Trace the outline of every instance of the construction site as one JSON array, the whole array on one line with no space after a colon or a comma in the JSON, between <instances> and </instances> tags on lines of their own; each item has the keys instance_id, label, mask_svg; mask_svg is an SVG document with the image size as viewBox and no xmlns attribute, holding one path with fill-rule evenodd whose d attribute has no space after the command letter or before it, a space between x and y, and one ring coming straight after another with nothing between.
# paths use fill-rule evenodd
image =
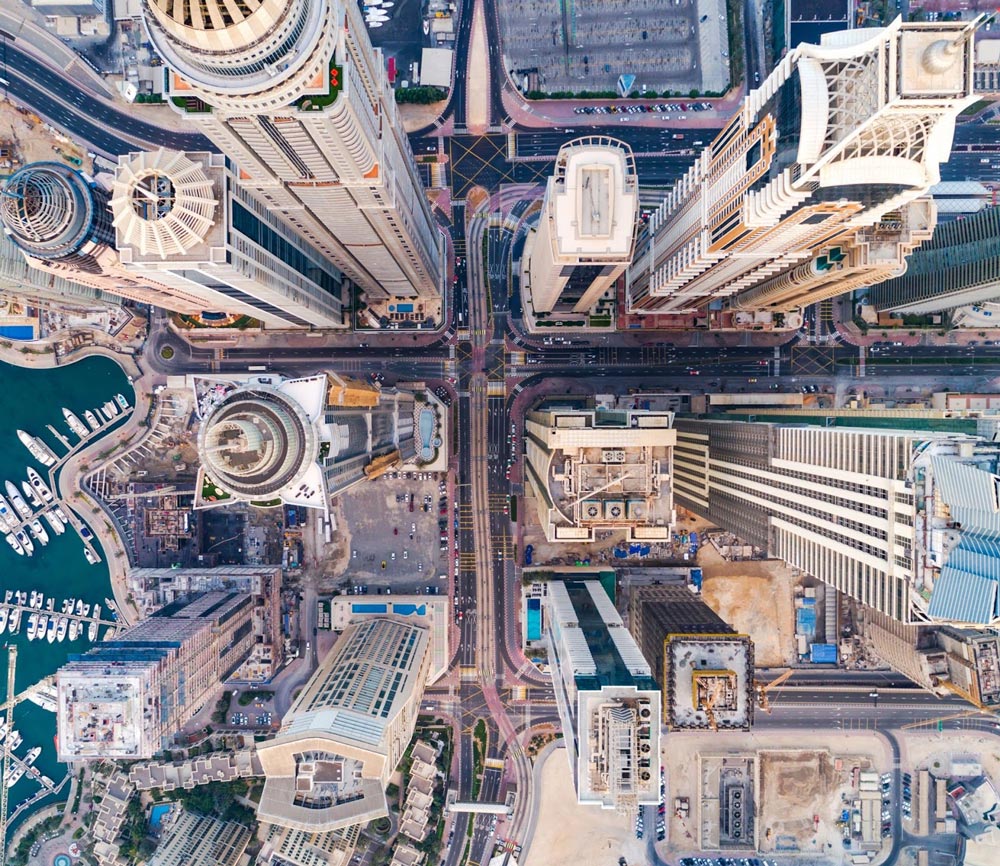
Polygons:
<instances>
[{"instance_id":1,"label":"construction site","mask_svg":"<svg viewBox=\"0 0 1000 866\"><path fill-rule=\"evenodd\" d=\"M754 647L746 635L668 635L664 645L666 673L664 685L664 718L671 730L712 729L749 730L753 720L754 700Z\"/></svg>"}]
</instances>

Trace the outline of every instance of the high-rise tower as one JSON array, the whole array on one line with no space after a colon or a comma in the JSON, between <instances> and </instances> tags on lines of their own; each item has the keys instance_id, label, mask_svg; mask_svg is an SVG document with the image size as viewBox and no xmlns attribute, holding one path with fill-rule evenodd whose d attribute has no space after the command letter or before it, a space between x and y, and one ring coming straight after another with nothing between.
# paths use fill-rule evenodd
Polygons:
<instances>
[{"instance_id":1,"label":"high-rise tower","mask_svg":"<svg viewBox=\"0 0 1000 866\"><path fill-rule=\"evenodd\" d=\"M444 269L443 237L431 215L384 71L381 55L371 47L358 5L340 0L264 0L245 3L146 0L144 18L152 41L168 67L166 83L169 101L237 166L240 186L251 191L263 208L315 245L372 299L430 297L440 294Z\"/></svg>"},{"instance_id":2,"label":"high-rise tower","mask_svg":"<svg viewBox=\"0 0 1000 866\"><path fill-rule=\"evenodd\" d=\"M692 313L721 298L735 309L791 310L904 272L907 254L931 235L937 215L927 190L939 180L939 165L949 156L956 115L973 101L973 22L903 23L899 18L886 28L847 30L823 35L821 45L801 45L787 54L700 157L651 218L626 279L629 310L634 313Z\"/></svg>"}]
</instances>

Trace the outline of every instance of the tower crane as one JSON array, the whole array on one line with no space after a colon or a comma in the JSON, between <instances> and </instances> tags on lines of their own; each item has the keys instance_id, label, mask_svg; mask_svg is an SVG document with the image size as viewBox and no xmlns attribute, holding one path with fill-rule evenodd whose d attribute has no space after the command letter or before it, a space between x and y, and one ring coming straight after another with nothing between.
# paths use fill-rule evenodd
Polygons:
<instances>
[{"instance_id":1,"label":"tower crane","mask_svg":"<svg viewBox=\"0 0 1000 866\"><path fill-rule=\"evenodd\" d=\"M777 688L790 678L794 674L794 669L788 669L783 673L769 683L763 683L756 681L754 683L758 705L761 709L770 714L772 710L770 701L768 697L768 692L773 689Z\"/></svg>"},{"instance_id":2,"label":"tower crane","mask_svg":"<svg viewBox=\"0 0 1000 866\"><path fill-rule=\"evenodd\" d=\"M8 650L7 688L4 706L4 714L8 727L9 734L4 739L0 761L0 866L4 866L6 862L7 840L8 797L7 777L9 772L11 745L13 738L13 709L16 704L15 687L15 681L17 650L16 645L10 644Z\"/></svg>"}]
</instances>

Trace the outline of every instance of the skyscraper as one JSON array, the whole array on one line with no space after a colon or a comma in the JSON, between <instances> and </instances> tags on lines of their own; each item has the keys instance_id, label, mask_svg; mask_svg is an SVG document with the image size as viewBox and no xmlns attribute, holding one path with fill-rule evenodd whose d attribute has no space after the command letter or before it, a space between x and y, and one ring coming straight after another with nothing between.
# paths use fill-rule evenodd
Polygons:
<instances>
[{"instance_id":1,"label":"skyscraper","mask_svg":"<svg viewBox=\"0 0 1000 866\"><path fill-rule=\"evenodd\" d=\"M532 239L527 284L534 312L551 312L557 304L575 312L587 312L623 273L633 254L639 202L637 177L631 149L623 142L603 135L572 140L561 147L556 159L554 175L548 179L537 232Z\"/></svg>"},{"instance_id":2,"label":"skyscraper","mask_svg":"<svg viewBox=\"0 0 1000 866\"><path fill-rule=\"evenodd\" d=\"M975 433L976 421L944 424L971 428L971 432L939 432L917 428L921 422L905 418L878 421L880 427L864 429L865 418L854 421L857 426L824 426L826 418L802 419L795 423L683 420L677 422L678 445L675 456L675 490L678 503L828 584L857 601L903 623L935 622L979 626L1000 623L1000 528L997 524L997 476L1000 472L1000 445L994 439L996 423L986 422L982 436ZM851 424L851 419L836 418L835 422Z\"/></svg>"},{"instance_id":3,"label":"skyscraper","mask_svg":"<svg viewBox=\"0 0 1000 866\"><path fill-rule=\"evenodd\" d=\"M59 760L68 761L111 759L137 760L148 758L167 745L219 685L249 657L254 640L252 621L254 599L248 594L212 592L169 604L112 640L105 641L81 655L70 655L69 660L56 674Z\"/></svg>"},{"instance_id":4,"label":"skyscraper","mask_svg":"<svg viewBox=\"0 0 1000 866\"><path fill-rule=\"evenodd\" d=\"M975 100L972 84L974 22L903 23L899 18L887 27L825 33L819 46L803 44L786 54L760 87L749 93L742 107L651 217L626 280L630 313L692 313L720 300L737 310L791 310L904 272L907 254L932 235L937 213L927 192L939 179L939 164L948 159L956 115Z\"/></svg>"},{"instance_id":5,"label":"skyscraper","mask_svg":"<svg viewBox=\"0 0 1000 866\"><path fill-rule=\"evenodd\" d=\"M219 2L145 0L144 17L149 36L167 66L167 97L188 123L200 130L235 164L240 185L251 192L261 208L314 245L372 299L434 297L442 292L444 240L431 215L386 77L381 53L371 47L359 5L341 0L266 0L248 5Z\"/></svg>"}]
</instances>

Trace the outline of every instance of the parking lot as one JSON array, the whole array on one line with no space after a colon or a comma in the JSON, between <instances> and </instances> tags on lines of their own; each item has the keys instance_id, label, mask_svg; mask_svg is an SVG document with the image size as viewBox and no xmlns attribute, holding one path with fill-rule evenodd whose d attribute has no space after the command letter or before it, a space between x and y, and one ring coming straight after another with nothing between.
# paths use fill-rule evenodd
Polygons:
<instances>
[{"instance_id":1,"label":"parking lot","mask_svg":"<svg viewBox=\"0 0 1000 866\"><path fill-rule=\"evenodd\" d=\"M447 580L439 580L439 575L448 573L448 522L454 519L448 505L444 473L389 473L373 483L361 485L341 496L347 526L342 528L349 538L350 552L347 567L341 578L344 590L366 592L370 594L427 592L427 587L439 588L442 594L447 592Z\"/></svg>"}]
</instances>

